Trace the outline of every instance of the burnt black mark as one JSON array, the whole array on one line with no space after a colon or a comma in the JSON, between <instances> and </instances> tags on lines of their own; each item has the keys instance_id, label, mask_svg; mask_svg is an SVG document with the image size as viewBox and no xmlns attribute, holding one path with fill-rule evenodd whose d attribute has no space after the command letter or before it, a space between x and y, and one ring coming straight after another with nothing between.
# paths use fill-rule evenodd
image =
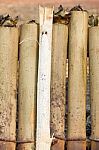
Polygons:
<instances>
[{"instance_id":1,"label":"burnt black mark","mask_svg":"<svg viewBox=\"0 0 99 150\"><path fill-rule=\"evenodd\" d=\"M43 34L47 34L47 31L43 31L42 34L43 36Z\"/></svg>"}]
</instances>

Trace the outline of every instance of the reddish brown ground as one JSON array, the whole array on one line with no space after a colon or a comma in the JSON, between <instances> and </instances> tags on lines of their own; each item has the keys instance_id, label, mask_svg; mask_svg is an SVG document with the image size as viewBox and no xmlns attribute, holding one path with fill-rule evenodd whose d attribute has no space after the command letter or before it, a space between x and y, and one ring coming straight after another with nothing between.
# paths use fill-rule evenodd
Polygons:
<instances>
[{"instance_id":1,"label":"reddish brown ground","mask_svg":"<svg viewBox=\"0 0 99 150\"><path fill-rule=\"evenodd\" d=\"M70 4L79 3L84 3L82 4L86 3L88 6L89 4L92 5L96 5L96 7L98 3L99 5L99 0L0 0L0 3L15 4L58 4L62 3L63 4L68 4L66 5Z\"/></svg>"}]
</instances>

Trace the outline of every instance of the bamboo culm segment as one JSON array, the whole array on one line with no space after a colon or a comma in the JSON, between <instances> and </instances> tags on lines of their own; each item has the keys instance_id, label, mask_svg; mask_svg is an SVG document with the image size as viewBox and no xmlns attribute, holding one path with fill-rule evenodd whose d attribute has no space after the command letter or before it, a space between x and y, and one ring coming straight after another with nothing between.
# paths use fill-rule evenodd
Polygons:
<instances>
[{"instance_id":1,"label":"bamboo culm segment","mask_svg":"<svg viewBox=\"0 0 99 150\"><path fill-rule=\"evenodd\" d=\"M68 150L86 150L86 141L69 141L68 144Z\"/></svg>"},{"instance_id":2,"label":"bamboo culm segment","mask_svg":"<svg viewBox=\"0 0 99 150\"><path fill-rule=\"evenodd\" d=\"M91 103L91 119L92 123L91 138L93 140L97 140L99 141L99 27L91 27L93 28L89 28L89 54L90 70L90 87ZM98 150L99 148L99 142L98 142L92 141L91 144L92 142L91 147L92 145L91 149L94 150Z\"/></svg>"},{"instance_id":3,"label":"bamboo culm segment","mask_svg":"<svg viewBox=\"0 0 99 150\"><path fill-rule=\"evenodd\" d=\"M99 141L96 141L92 140L91 143L91 150L99 150Z\"/></svg>"},{"instance_id":4,"label":"bamboo culm segment","mask_svg":"<svg viewBox=\"0 0 99 150\"><path fill-rule=\"evenodd\" d=\"M38 44L38 25L34 23L32 24L27 24L22 26L20 36L20 44L19 62L19 92L18 111L18 117L19 120L18 125L18 141L26 142L25 143L24 145L23 142L21 146L21 142L20 143L18 147L19 150L27 149L31 150L35 149L35 143L34 145L35 137L36 115L36 95L37 71L37 62ZM27 145L26 143L27 140ZM30 145L29 143L30 140Z\"/></svg>"},{"instance_id":5,"label":"bamboo culm segment","mask_svg":"<svg viewBox=\"0 0 99 150\"><path fill-rule=\"evenodd\" d=\"M51 136L54 132L54 134L64 138L65 137L64 133L65 127L65 113L66 95L66 66L67 50L68 32L68 28L66 25L62 24L59 24L57 23L53 25L53 32L52 51L51 74ZM52 150L56 150L54 149L60 150L64 149L64 142L61 140L54 145L56 146L52 146ZM60 144L61 143L63 144Z\"/></svg>"},{"instance_id":6,"label":"bamboo culm segment","mask_svg":"<svg viewBox=\"0 0 99 150\"><path fill-rule=\"evenodd\" d=\"M82 140L86 138L86 72L87 62L86 64L87 56L87 39L88 21L88 17L87 12L83 11L73 11L71 15L71 18L69 32L69 76L68 95L68 140L74 140L78 139ZM69 145L70 142L68 142L68 150L70 150ZM83 149L85 149L84 147Z\"/></svg>"},{"instance_id":7,"label":"bamboo culm segment","mask_svg":"<svg viewBox=\"0 0 99 150\"><path fill-rule=\"evenodd\" d=\"M47 8L46 6L45 8L39 7L40 21L40 32L39 49L39 59L38 76L37 94L37 122L36 145L36 150L50 150L51 145L50 130L50 87L51 69L51 52L52 34L52 28L53 12L53 8L51 7Z\"/></svg>"},{"instance_id":8,"label":"bamboo culm segment","mask_svg":"<svg viewBox=\"0 0 99 150\"><path fill-rule=\"evenodd\" d=\"M0 141L0 150L5 149L11 150L15 150L15 143L10 141L16 141L16 80L17 68L18 50L18 29L16 28L4 27L0 27L0 139L6 140L9 142L6 142Z\"/></svg>"}]
</instances>

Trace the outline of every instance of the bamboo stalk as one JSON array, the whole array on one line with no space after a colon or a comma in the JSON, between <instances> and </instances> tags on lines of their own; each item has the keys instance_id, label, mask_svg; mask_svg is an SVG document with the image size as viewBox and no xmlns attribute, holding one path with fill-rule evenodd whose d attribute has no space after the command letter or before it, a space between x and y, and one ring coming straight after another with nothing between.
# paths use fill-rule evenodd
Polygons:
<instances>
[{"instance_id":1,"label":"bamboo stalk","mask_svg":"<svg viewBox=\"0 0 99 150\"><path fill-rule=\"evenodd\" d=\"M67 50L68 32L68 28L66 25L62 24L57 24L57 23L53 25L53 34L52 51L52 56L51 79L51 134L53 134L53 133L59 137L64 139L65 135L64 133L65 129L65 113L66 95L66 66ZM56 144L52 146L52 150L64 150L64 141L62 140L58 140Z\"/></svg>"},{"instance_id":2,"label":"bamboo stalk","mask_svg":"<svg viewBox=\"0 0 99 150\"><path fill-rule=\"evenodd\" d=\"M18 47L18 29L13 27L14 28L6 27L0 27L0 150L15 150L16 143L15 145L16 139L16 81L17 65Z\"/></svg>"},{"instance_id":3,"label":"bamboo stalk","mask_svg":"<svg viewBox=\"0 0 99 150\"><path fill-rule=\"evenodd\" d=\"M91 99L91 119L92 123L91 138L92 140L91 145L91 149L94 150L98 150L99 148L99 27L91 27L93 28L89 28L89 54L90 70L90 89L91 93L90 91Z\"/></svg>"},{"instance_id":4,"label":"bamboo stalk","mask_svg":"<svg viewBox=\"0 0 99 150\"><path fill-rule=\"evenodd\" d=\"M26 149L27 150L31 150L35 149L35 135L36 117L36 86L37 78L36 80L37 72L37 60L38 42L38 25L34 23L32 24L27 24L23 25L21 29L20 41L20 45L19 62L19 91L18 110L19 113L18 116L18 139L19 143L18 146L18 150L22 150Z\"/></svg>"},{"instance_id":5,"label":"bamboo stalk","mask_svg":"<svg viewBox=\"0 0 99 150\"><path fill-rule=\"evenodd\" d=\"M70 29L69 32L69 77L68 96L68 146L68 150L85 150L86 148L86 105L86 67L87 61L86 63L87 57L87 31L88 19L87 12L83 11L73 11L71 15Z\"/></svg>"},{"instance_id":6,"label":"bamboo stalk","mask_svg":"<svg viewBox=\"0 0 99 150\"><path fill-rule=\"evenodd\" d=\"M50 83L51 65L51 51L52 33L52 27L53 13L53 9L52 7L46 8L48 7L43 8L41 7L39 8L40 20L40 34L39 57L39 62L38 79L37 96L37 127L36 150L50 150L51 143L50 134Z\"/></svg>"}]
</instances>

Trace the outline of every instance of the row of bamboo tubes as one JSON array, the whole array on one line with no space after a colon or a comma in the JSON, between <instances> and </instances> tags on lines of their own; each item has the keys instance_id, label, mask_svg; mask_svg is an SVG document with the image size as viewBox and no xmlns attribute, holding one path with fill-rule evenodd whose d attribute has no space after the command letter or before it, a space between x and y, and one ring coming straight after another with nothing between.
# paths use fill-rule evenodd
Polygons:
<instances>
[{"instance_id":1,"label":"row of bamboo tubes","mask_svg":"<svg viewBox=\"0 0 99 150\"><path fill-rule=\"evenodd\" d=\"M89 31L88 33L88 16L87 12L83 11L73 11L71 17L71 21L69 27L69 31L67 25L55 23L52 31L52 8L48 8L44 9L44 11L41 7L40 12L42 12L41 16L40 27L40 41L39 38L39 28L36 23L23 25L20 29L20 40L19 37L19 32L18 28L4 27L0 27L0 150L16 150L16 137L17 135L17 150L49 150L51 146L51 150L64 150L65 140L65 135L64 133L65 127L66 87L66 62L67 56L68 34L69 36L69 72L68 103L68 133L67 137L68 139L67 150L86 150L86 75L87 61L86 63L87 55L87 34L89 33L89 48L90 70L91 106L92 128L91 138L92 142L92 150L98 150L99 145L97 141L98 141L99 137L99 112L98 108L99 104L98 99L99 91L98 93L99 81L98 77L99 73L99 27L90 27ZM16 135L16 109L18 112L18 131ZM57 139L56 143L51 145L53 132ZM18 79L18 102L17 100L17 72L19 72ZM48 77L46 79L43 73ZM18 52L18 44L19 46L19 55ZM39 61L39 68L37 67ZM18 104L18 111L17 108L17 102ZM18 66L18 61L19 63L19 69ZM46 43L43 42L44 39Z\"/></svg>"}]
</instances>

